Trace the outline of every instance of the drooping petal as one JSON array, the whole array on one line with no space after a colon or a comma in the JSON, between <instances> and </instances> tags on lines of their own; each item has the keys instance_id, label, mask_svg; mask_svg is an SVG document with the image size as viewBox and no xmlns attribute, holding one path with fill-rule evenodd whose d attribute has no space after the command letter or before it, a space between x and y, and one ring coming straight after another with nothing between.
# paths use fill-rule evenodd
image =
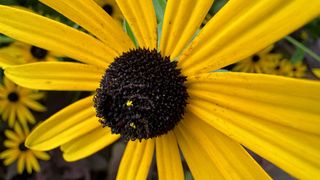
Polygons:
<instances>
[{"instance_id":1,"label":"drooping petal","mask_svg":"<svg viewBox=\"0 0 320 180\"><path fill-rule=\"evenodd\" d=\"M302 179L311 179L320 175L320 139L319 130L320 111L319 96L320 86L318 82L314 82L273 76L239 73L211 73L194 77L197 81L189 81L190 96L188 110L208 124L222 132L226 135L242 144L297 178Z\"/></svg>"},{"instance_id":2,"label":"drooping petal","mask_svg":"<svg viewBox=\"0 0 320 180\"><path fill-rule=\"evenodd\" d=\"M33 100L27 99L29 98L25 98L20 100L29 108L35 111L42 112L46 111L46 107L38 102Z\"/></svg>"},{"instance_id":3,"label":"drooping petal","mask_svg":"<svg viewBox=\"0 0 320 180\"><path fill-rule=\"evenodd\" d=\"M19 85L24 87L36 89L51 90L85 90L92 91L96 89L99 85L101 78L104 73L104 70L95 66L90 65L86 64L66 62L40 62L38 63L33 63L16 66L10 66L5 69L5 75L9 78L14 81Z\"/></svg>"},{"instance_id":4,"label":"drooping petal","mask_svg":"<svg viewBox=\"0 0 320 180\"><path fill-rule=\"evenodd\" d=\"M41 171L40 170L40 166L37 159L35 157L32 153L31 151L28 152L30 153L29 156L31 168L35 170L37 172Z\"/></svg>"},{"instance_id":5,"label":"drooping petal","mask_svg":"<svg viewBox=\"0 0 320 180\"><path fill-rule=\"evenodd\" d=\"M146 179L148 174L152 159L154 151L154 141L153 139L149 139L147 140L142 140L140 143L138 140L134 141L129 141L126 148L121 161L117 176L117 179L122 180L135 178L136 179Z\"/></svg>"},{"instance_id":6,"label":"drooping petal","mask_svg":"<svg viewBox=\"0 0 320 180\"><path fill-rule=\"evenodd\" d=\"M25 153L21 153L18 160L17 165L17 169L19 174L23 174L22 173L25 168L25 164L26 160L25 161L26 156Z\"/></svg>"},{"instance_id":7,"label":"drooping petal","mask_svg":"<svg viewBox=\"0 0 320 180\"><path fill-rule=\"evenodd\" d=\"M211 127L195 116L188 112L183 120L180 125L181 129L187 134L188 138L197 141L198 145L203 148L205 152L207 152L210 157L209 161L213 161L219 171L225 179L265 179L271 179L240 144L226 136L214 128Z\"/></svg>"},{"instance_id":8,"label":"drooping petal","mask_svg":"<svg viewBox=\"0 0 320 180\"><path fill-rule=\"evenodd\" d=\"M311 0L306 4L304 0L286 1L280 1L276 0L268 1L254 1L238 0L236 1L229 1L208 23L201 31L198 36L184 53L180 60L180 66L185 75L195 74L200 71L205 72L218 69L250 56L298 28L320 14L320 0Z\"/></svg>"},{"instance_id":9,"label":"drooping petal","mask_svg":"<svg viewBox=\"0 0 320 180\"><path fill-rule=\"evenodd\" d=\"M90 32L102 41L107 46L111 49L119 54L130 49L134 47L130 39L123 31L117 22L116 22L98 5L94 1L90 0L83 1L65 0L40 0L45 4L56 10L68 18L72 20Z\"/></svg>"},{"instance_id":10,"label":"drooping petal","mask_svg":"<svg viewBox=\"0 0 320 180\"><path fill-rule=\"evenodd\" d=\"M178 56L181 52L187 45L196 31L199 27L205 17L211 6L214 0L203 0L199 1L189 0L169 0L166 6L163 24L160 45L160 52L165 56L169 56L173 59Z\"/></svg>"},{"instance_id":11,"label":"drooping petal","mask_svg":"<svg viewBox=\"0 0 320 180\"><path fill-rule=\"evenodd\" d=\"M39 151L35 151L33 150L34 155L39 159L44 160L49 160L50 158L49 154L45 152Z\"/></svg>"},{"instance_id":12,"label":"drooping petal","mask_svg":"<svg viewBox=\"0 0 320 180\"><path fill-rule=\"evenodd\" d=\"M93 96L88 97L83 99L76 102L61 110L52 116L34 129L27 138L25 143L27 147L36 150L50 150L68 142L84 134L85 134L98 127L101 126L98 119L95 115L95 111L93 107Z\"/></svg>"},{"instance_id":13,"label":"drooping petal","mask_svg":"<svg viewBox=\"0 0 320 180\"><path fill-rule=\"evenodd\" d=\"M175 127L174 132L175 134L180 148L192 174L195 179L202 179L206 180L217 179L223 179L223 176L219 171L213 161L210 161L210 155L206 152L204 148L202 148L196 140L189 137L181 126L181 122Z\"/></svg>"},{"instance_id":14,"label":"drooping petal","mask_svg":"<svg viewBox=\"0 0 320 180\"><path fill-rule=\"evenodd\" d=\"M178 146L176 140L175 136L173 132L169 132L165 135L163 135L157 138L156 139L156 158L158 173L159 179L161 180L168 179L166 180L173 179L179 179L183 180L184 179L184 175Z\"/></svg>"},{"instance_id":15,"label":"drooping petal","mask_svg":"<svg viewBox=\"0 0 320 180\"><path fill-rule=\"evenodd\" d=\"M95 153L105 147L109 145L120 138L120 136L118 135L111 134L111 130L107 127L103 128L104 127L97 127L89 132L64 144L60 147L63 152L63 156L65 160L70 161L75 161L86 157L90 155Z\"/></svg>"},{"instance_id":16,"label":"drooping petal","mask_svg":"<svg viewBox=\"0 0 320 180\"><path fill-rule=\"evenodd\" d=\"M157 38L157 26L156 17L153 5L152 0L137 0L133 1L123 0L116 0L117 3L123 14L125 18L128 22L138 42L140 47L144 47L147 48L152 49L156 48Z\"/></svg>"},{"instance_id":17,"label":"drooping petal","mask_svg":"<svg viewBox=\"0 0 320 180\"><path fill-rule=\"evenodd\" d=\"M42 48L56 52L86 63L95 65L105 67L110 63L117 54L98 40L91 36L67 26L63 24L30 12L16 8L0 5L0 32L10 37Z\"/></svg>"}]
</instances>

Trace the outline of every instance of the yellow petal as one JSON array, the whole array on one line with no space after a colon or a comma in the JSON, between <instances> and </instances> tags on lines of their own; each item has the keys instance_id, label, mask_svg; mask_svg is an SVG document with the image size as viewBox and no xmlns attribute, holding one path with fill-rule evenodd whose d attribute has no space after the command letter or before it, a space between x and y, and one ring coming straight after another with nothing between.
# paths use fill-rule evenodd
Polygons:
<instances>
[{"instance_id":1,"label":"yellow petal","mask_svg":"<svg viewBox=\"0 0 320 180\"><path fill-rule=\"evenodd\" d=\"M3 151L0 153L0 159L12 158L16 157L16 159L19 154L19 150L17 149L8 149Z\"/></svg>"},{"instance_id":2,"label":"yellow petal","mask_svg":"<svg viewBox=\"0 0 320 180\"><path fill-rule=\"evenodd\" d=\"M49 160L50 159L50 155L48 153L40 151L35 151L33 150L34 155L39 159L44 160Z\"/></svg>"},{"instance_id":3,"label":"yellow petal","mask_svg":"<svg viewBox=\"0 0 320 180\"><path fill-rule=\"evenodd\" d=\"M178 147L175 136L172 132L169 132L165 135L163 135L157 138L156 139L156 158L158 173L159 179L161 180L168 179L166 180L175 179L184 179L184 175L180 156Z\"/></svg>"},{"instance_id":4,"label":"yellow petal","mask_svg":"<svg viewBox=\"0 0 320 180\"><path fill-rule=\"evenodd\" d=\"M160 44L160 50L163 56L169 56L173 59L178 56L185 47L197 30L205 17L211 6L214 0L202 0L198 1L190 0L182 0L184 1L176 0L167 1L162 29L161 39Z\"/></svg>"},{"instance_id":5,"label":"yellow petal","mask_svg":"<svg viewBox=\"0 0 320 180\"><path fill-rule=\"evenodd\" d=\"M129 141L126 148L121 161L117 176L117 179L122 180L135 178L136 179L146 179L148 174L150 165L153 157L154 149L154 140L150 139L146 140L142 140L140 143L139 140L133 141Z\"/></svg>"},{"instance_id":6,"label":"yellow petal","mask_svg":"<svg viewBox=\"0 0 320 180\"><path fill-rule=\"evenodd\" d=\"M32 168L33 169L37 172L41 171L40 170L40 166L37 160L34 156L31 151L28 152L30 153L29 158L30 164Z\"/></svg>"},{"instance_id":7,"label":"yellow petal","mask_svg":"<svg viewBox=\"0 0 320 180\"><path fill-rule=\"evenodd\" d=\"M15 142L11 140L5 140L4 142L4 146L8 148L12 148L17 146L19 145Z\"/></svg>"},{"instance_id":8,"label":"yellow petal","mask_svg":"<svg viewBox=\"0 0 320 180\"><path fill-rule=\"evenodd\" d=\"M106 67L113 59L117 55L112 50L96 39L82 32L52 20L21 9L0 5L0 32L10 37L42 48L59 53L83 62Z\"/></svg>"},{"instance_id":9,"label":"yellow petal","mask_svg":"<svg viewBox=\"0 0 320 180\"><path fill-rule=\"evenodd\" d=\"M39 62L16 66L12 66L5 68L5 75L14 81L18 84L22 86L35 89L56 90L95 90L99 85L101 78L104 73L104 69L99 68L95 66L85 64L66 62Z\"/></svg>"},{"instance_id":10,"label":"yellow petal","mask_svg":"<svg viewBox=\"0 0 320 180\"><path fill-rule=\"evenodd\" d=\"M180 123L175 127L174 132L176 136L179 146L194 178L197 179L211 180L214 179L223 179L222 175L217 168L213 161L210 160L210 156L209 155L205 150L206 149L202 148L196 140L191 138L190 137L184 130Z\"/></svg>"},{"instance_id":11,"label":"yellow petal","mask_svg":"<svg viewBox=\"0 0 320 180\"><path fill-rule=\"evenodd\" d=\"M151 48L149 49L154 49L156 48L157 38L157 26L156 17L154 9L152 0L137 0L133 1L123 0L116 0L117 3L122 12L129 24L137 40L140 47Z\"/></svg>"},{"instance_id":12,"label":"yellow petal","mask_svg":"<svg viewBox=\"0 0 320 180\"><path fill-rule=\"evenodd\" d=\"M61 110L52 116L34 129L28 137L25 144L28 147L35 150L49 150L57 147L67 142L91 131L92 130L102 125L98 121L98 117L95 117L95 111L93 107L93 97L91 96L76 102Z\"/></svg>"},{"instance_id":13,"label":"yellow petal","mask_svg":"<svg viewBox=\"0 0 320 180\"><path fill-rule=\"evenodd\" d=\"M303 25L315 17L320 14L320 0L312 0L307 3L303 0L287 1L280 1L276 0L266 1L256 1L238 0L236 1L229 1L209 22L202 30L198 36L184 53L179 65L185 75L195 74L200 71L205 72L218 69L242 59L244 59L264 48Z\"/></svg>"},{"instance_id":14,"label":"yellow petal","mask_svg":"<svg viewBox=\"0 0 320 180\"><path fill-rule=\"evenodd\" d=\"M104 127L97 127L97 128L85 134L84 135L72 140L61 146L61 150L63 151L63 156L65 160L70 161L75 161L86 157L95 153L105 147L106 147L112 143L120 138L120 136L118 135L111 134L111 130L107 127L103 128Z\"/></svg>"},{"instance_id":15,"label":"yellow petal","mask_svg":"<svg viewBox=\"0 0 320 180\"><path fill-rule=\"evenodd\" d=\"M23 154L20 154L17 164L17 169L19 174L23 174L22 173L25 167L25 153L21 153Z\"/></svg>"},{"instance_id":16,"label":"yellow petal","mask_svg":"<svg viewBox=\"0 0 320 180\"><path fill-rule=\"evenodd\" d=\"M320 68L315 68L311 71L319 78L320 78Z\"/></svg>"},{"instance_id":17,"label":"yellow petal","mask_svg":"<svg viewBox=\"0 0 320 180\"><path fill-rule=\"evenodd\" d=\"M29 108L35 111L42 112L46 111L46 107L36 101L25 98L22 98L21 101Z\"/></svg>"},{"instance_id":18,"label":"yellow petal","mask_svg":"<svg viewBox=\"0 0 320 180\"><path fill-rule=\"evenodd\" d=\"M19 118L19 121L24 125L25 125L24 127L26 127L26 122L27 121L31 123L32 124L33 124L37 121L35 121L35 117L33 115L30 111L29 109L22 105L20 105L18 115L20 114L23 116Z\"/></svg>"},{"instance_id":19,"label":"yellow petal","mask_svg":"<svg viewBox=\"0 0 320 180\"><path fill-rule=\"evenodd\" d=\"M297 129L303 131L320 135L320 126L314 125L320 123L320 98L319 94L320 90L320 82L314 81L300 80L278 76L244 73L237 73L212 73L193 76L188 78L188 91L190 96L200 98L215 103L219 103L221 106L236 110L249 115Z\"/></svg>"},{"instance_id":20,"label":"yellow petal","mask_svg":"<svg viewBox=\"0 0 320 180\"><path fill-rule=\"evenodd\" d=\"M119 25L119 23L114 21L111 17L92 0L81 1L67 0L60 1L54 0L40 0L45 4L56 10L68 18L72 20L78 24L82 27L90 32L98 38L103 41L103 43L111 49L119 54L130 49L134 47L130 39L123 31Z\"/></svg>"},{"instance_id":21,"label":"yellow petal","mask_svg":"<svg viewBox=\"0 0 320 180\"><path fill-rule=\"evenodd\" d=\"M209 161L213 161L219 171L225 179L265 179L271 179L264 171L255 161L241 145L205 123L192 114L188 113L189 114L185 114L185 119L181 122L180 126L183 131L188 135L189 139L193 139L198 142L199 146L203 148L207 152L210 157Z\"/></svg>"},{"instance_id":22,"label":"yellow petal","mask_svg":"<svg viewBox=\"0 0 320 180\"><path fill-rule=\"evenodd\" d=\"M265 109L265 112L263 106L257 105L253 108L249 103L242 103L242 107L233 108L232 104L237 104L237 98L235 101L228 99L218 99L221 93L216 93L217 96L206 99L194 94L190 94L188 110L194 114L200 119L209 124L231 138L234 139L292 175L300 179L311 179L320 175L320 140L319 133L313 132L316 128L313 128L304 122L300 121L302 128L300 129L294 124L300 116L289 120L293 121L280 120L284 111L278 111L281 105L275 104L272 109ZM245 88L254 89L248 98L255 98L255 95L261 90L269 91L283 96L279 101L285 100L286 94L289 102L291 97L300 96L300 101L296 101L297 105L301 103L301 107L304 106L303 100L312 102L312 98L317 98L316 92L319 92L319 86L316 82L302 81L274 76L270 76L270 80L267 75L249 75L253 77L248 79L248 76L238 78L231 76L228 77L229 81L224 82L230 87L227 91L233 92L232 97L237 97L237 92L241 92L241 84ZM303 121L311 122L316 127L319 123L319 113L315 115L316 119L310 120L308 110L302 108L301 112ZM202 80L211 82L212 85L210 90L220 89L219 81L212 81L211 75L204 75ZM288 114L295 113L296 109L289 106L286 110ZM263 83L263 78L259 79L259 81L255 81L255 76L259 77L266 77L266 84ZM270 114L278 118L277 120L267 119ZM225 76L218 73L213 73L213 77L218 76ZM263 100L273 96L264 96ZM246 108L252 112L243 111ZM262 112L266 113L257 117ZM227 76L233 73L226 73ZM204 87L209 88L203 83ZM190 87L194 86L191 83ZM221 90L226 92L226 89ZM247 81L252 83L246 83Z\"/></svg>"},{"instance_id":23,"label":"yellow petal","mask_svg":"<svg viewBox=\"0 0 320 180\"><path fill-rule=\"evenodd\" d=\"M6 137L7 137L12 140L12 141L17 142L21 141L21 137L19 137L19 135L10 130L5 130L5 133Z\"/></svg>"}]
</instances>

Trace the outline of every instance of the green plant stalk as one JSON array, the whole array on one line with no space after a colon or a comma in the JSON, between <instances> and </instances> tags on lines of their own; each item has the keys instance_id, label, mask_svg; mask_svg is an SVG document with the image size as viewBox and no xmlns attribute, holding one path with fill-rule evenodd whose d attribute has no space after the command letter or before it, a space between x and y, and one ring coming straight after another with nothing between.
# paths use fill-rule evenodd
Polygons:
<instances>
[{"instance_id":1,"label":"green plant stalk","mask_svg":"<svg viewBox=\"0 0 320 180\"><path fill-rule=\"evenodd\" d=\"M320 62L320 57L315 53L311 50L298 41L293 38L289 36L286 36L285 39L294 45L298 48L299 48L309 55L313 58Z\"/></svg>"}]
</instances>

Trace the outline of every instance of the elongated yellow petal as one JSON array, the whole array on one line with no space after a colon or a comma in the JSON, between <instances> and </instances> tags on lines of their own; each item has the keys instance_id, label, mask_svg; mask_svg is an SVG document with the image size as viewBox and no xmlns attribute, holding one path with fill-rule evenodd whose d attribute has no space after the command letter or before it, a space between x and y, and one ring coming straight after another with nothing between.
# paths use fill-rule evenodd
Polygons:
<instances>
[{"instance_id":1,"label":"elongated yellow petal","mask_svg":"<svg viewBox=\"0 0 320 180\"><path fill-rule=\"evenodd\" d=\"M101 126L99 122L97 117L95 117L95 111L93 107L93 98L94 97L90 96L74 103L63 109L52 116L44 122L35 128L28 137L25 143L27 147L36 150L49 150L57 147L65 143L91 131L91 130Z\"/></svg>"},{"instance_id":2,"label":"elongated yellow petal","mask_svg":"<svg viewBox=\"0 0 320 180\"><path fill-rule=\"evenodd\" d=\"M75 22L90 32L102 41L107 46L111 49L119 54L130 49L134 47L132 42L129 37L125 34L119 25L119 23L114 21L106 12L92 0L81 1L67 0L40 0L44 3L62 14Z\"/></svg>"},{"instance_id":3,"label":"elongated yellow petal","mask_svg":"<svg viewBox=\"0 0 320 180\"><path fill-rule=\"evenodd\" d=\"M39 151L35 151L33 150L34 155L39 159L44 160L49 160L50 158L49 154L45 152Z\"/></svg>"},{"instance_id":4,"label":"elongated yellow petal","mask_svg":"<svg viewBox=\"0 0 320 180\"><path fill-rule=\"evenodd\" d=\"M19 110L18 115L22 115L21 116L19 119L19 120L23 126L23 127L27 127L26 122L27 121L31 123L32 124L36 123L35 118L28 108L21 104L19 106Z\"/></svg>"},{"instance_id":5,"label":"elongated yellow petal","mask_svg":"<svg viewBox=\"0 0 320 180\"><path fill-rule=\"evenodd\" d=\"M166 6L163 25L162 27L162 31L160 45L160 50L163 56L169 56L173 59L178 56L181 52L186 46L193 36L205 17L211 6L214 0L202 0L198 1L190 0L169 0Z\"/></svg>"},{"instance_id":6,"label":"elongated yellow petal","mask_svg":"<svg viewBox=\"0 0 320 180\"><path fill-rule=\"evenodd\" d=\"M242 113L287 126L303 131L320 135L320 126L314 125L320 123L320 98L319 94L320 90L320 83L315 81L300 80L278 76L243 73L210 73L188 77L188 91L190 96L200 98L213 103L219 103L221 106L236 110Z\"/></svg>"},{"instance_id":7,"label":"elongated yellow petal","mask_svg":"<svg viewBox=\"0 0 320 180\"><path fill-rule=\"evenodd\" d=\"M5 133L6 137L7 137L13 141L16 142L20 142L22 140L21 137L17 136L19 135L10 130L5 130Z\"/></svg>"},{"instance_id":8,"label":"elongated yellow petal","mask_svg":"<svg viewBox=\"0 0 320 180\"><path fill-rule=\"evenodd\" d=\"M117 55L110 49L101 42L91 36L60 23L56 22L52 20L21 9L0 5L0 32L15 39L49 50L59 53L83 62L100 66L106 67L113 59Z\"/></svg>"},{"instance_id":9,"label":"elongated yellow petal","mask_svg":"<svg viewBox=\"0 0 320 180\"><path fill-rule=\"evenodd\" d=\"M46 107L36 101L24 98L25 99L21 99L22 102L29 108L35 111L42 112L46 111Z\"/></svg>"},{"instance_id":10,"label":"elongated yellow petal","mask_svg":"<svg viewBox=\"0 0 320 180\"><path fill-rule=\"evenodd\" d=\"M37 159L35 157L32 153L33 152L29 151L30 155L29 153L29 157L30 161L29 159L32 170L33 169L37 172L41 171L40 170L40 166Z\"/></svg>"},{"instance_id":11,"label":"elongated yellow petal","mask_svg":"<svg viewBox=\"0 0 320 180\"><path fill-rule=\"evenodd\" d=\"M203 98L198 95L202 93L190 93L188 110L204 121L233 139L237 141L278 166L294 176L303 179L308 179L319 176L320 168L320 138L319 132L314 131L317 129L307 124L310 123L316 126L319 124L319 111L315 110L320 107L319 102L317 94L320 88L318 82L302 81L274 76L258 75L249 75L238 73L239 77L231 75L233 73L213 73L209 75L197 76L199 82L204 83L196 88L209 88L204 82L210 82L212 86L209 90L214 92L217 89L221 89L219 85L219 78L215 82L214 77L228 77L225 84L229 84L229 90L222 89L225 93L227 91L232 92L232 97L242 96L240 92L244 89L253 89L248 99L260 98L262 102L266 99L266 103L255 104L255 108L249 103L242 103L242 107L233 107L233 104L239 104L237 98L232 100L227 98L220 99L221 92L211 93L212 98ZM273 108L265 108L263 105L268 103L273 98L272 95L261 97L258 91L269 91L282 96L280 96L279 102L275 101ZM281 109L281 103L286 104L294 96L298 97L300 101L296 101L297 105L288 106L284 111L277 109ZM299 110L302 116L302 121L298 121L301 117L294 117L289 121L282 119L282 115L286 116L291 113L294 113ZM310 110L303 108L303 106L309 106L304 102L313 103L316 107ZM190 90L197 83L189 83ZM276 120L269 118L271 115L278 118ZM294 108L301 106L301 110ZM300 127L294 124L299 122ZM316 117L316 119L309 119L310 117ZM315 114L311 116L308 114Z\"/></svg>"},{"instance_id":12,"label":"elongated yellow petal","mask_svg":"<svg viewBox=\"0 0 320 180\"><path fill-rule=\"evenodd\" d=\"M140 47L143 47L152 49L156 48L157 38L157 25L156 18L153 5L152 0L137 0L133 1L129 0L116 0L117 3L122 12L129 24L138 42Z\"/></svg>"},{"instance_id":13,"label":"elongated yellow petal","mask_svg":"<svg viewBox=\"0 0 320 180\"><path fill-rule=\"evenodd\" d=\"M31 157L32 156L28 150L26 153L25 151L25 163L27 172L30 174L32 173Z\"/></svg>"},{"instance_id":14,"label":"elongated yellow petal","mask_svg":"<svg viewBox=\"0 0 320 180\"><path fill-rule=\"evenodd\" d=\"M197 179L211 180L214 179L223 179L223 176L219 171L213 161L210 160L210 156L209 155L199 144L195 139L190 138L190 136L189 136L181 125L181 123L179 123L177 127L174 130L179 146L194 178Z\"/></svg>"},{"instance_id":15,"label":"elongated yellow petal","mask_svg":"<svg viewBox=\"0 0 320 180\"><path fill-rule=\"evenodd\" d=\"M96 89L99 85L101 78L104 73L104 69L99 68L95 66L84 64L79 63L63 62L39 62L16 66L10 66L5 69L5 75L14 81L21 86L35 89L54 90L87 90L91 91Z\"/></svg>"},{"instance_id":16,"label":"elongated yellow petal","mask_svg":"<svg viewBox=\"0 0 320 180\"><path fill-rule=\"evenodd\" d=\"M156 159L158 171L159 179L161 180L180 179L184 180L184 175L180 156L178 147L175 136L173 132L169 132L165 135L163 135L157 138L156 139Z\"/></svg>"},{"instance_id":17,"label":"elongated yellow petal","mask_svg":"<svg viewBox=\"0 0 320 180\"><path fill-rule=\"evenodd\" d=\"M129 141L126 148L122 158L118 172L117 177L118 180L133 179L131 178L140 179L146 179L148 174L154 151L154 141L153 139L149 139L147 140L142 140L140 143L138 140L134 141Z\"/></svg>"},{"instance_id":18,"label":"elongated yellow petal","mask_svg":"<svg viewBox=\"0 0 320 180\"><path fill-rule=\"evenodd\" d=\"M225 179L253 179L251 180L260 179L271 179L240 144L226 136L214 128L211 127L190 113L185 115L185 119L181 123L182 130L188 135L189 139L195 139L203 149L207 152L210 157L209 161L213 161L219 171Z\"/></svg>"},{"instance_id":19,"label":"elongated yellow petal","mask_svg":"<svg viewBox=\"0 0 320 180\"><path fill-rule=\"evenodd\" d=\"M105 147L106 147L112 143L120 138L120 136L118 135L111 134L111 130L107 127L103 128L104 127L97 127L97 128L71 141L66 143L61 146L61 150L63 151L63 156L65 160L70 161L75 161L86 157L95 153Z\"/></svg>"},{"instance_id":20,"label":"elongated yellow petal","mask_svg":"<svg viewBox=\"0 0 320 180\"><path fill-rule=\"evenodd\" d=\"M25 167L25 163L26 159L25 161L26 156L25 158L25 153L21 153L23 154L20 154L17 164L17 170L19 174L23 174L22 173Z\"/></svg>"},{"instance_id":21,"label":"elongated yellow petal","mask_svg":"<svg viewBox=\"0 0 320 180\"><path fill-rule=\"evenodd\" d=\"M209 22L202 30L194 41L184 53L180 60L180 66L185 75L195 74L200 71L205 72L218 69L247 57L259 51L293 31L309 21L313 18L320 14L320 0L311 0L306 4L304 0L298 0L292 1L288 0L282 1L275 0L265 1L256 1L238 0L236 1L229 1Z\"/></svg>"}]
</instances>

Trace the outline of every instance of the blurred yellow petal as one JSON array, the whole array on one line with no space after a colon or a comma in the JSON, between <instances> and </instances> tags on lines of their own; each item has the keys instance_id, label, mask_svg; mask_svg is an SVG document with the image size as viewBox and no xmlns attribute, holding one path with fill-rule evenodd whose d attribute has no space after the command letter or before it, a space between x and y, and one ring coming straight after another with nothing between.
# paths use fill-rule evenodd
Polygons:
<instances>
[{"instance_id":1,"label":"blurred yellow petal","mask_svg":"<svg viewBox=\"0 0 320 180\"><path fill-rule=\"evenodd\" d=\"M120 138L120 135L111 134L111 130L107 127L103 128L104 127L97 127L97 128L81 136L66 143L61 146L61 150L63 151L63 156L65 160L70 161L75 161L83 158L93 154L105 147L109 145Z\"/></svg>"},{"instance_id":2,"label":"blurred yellow petal","mask_svg":"<svg viewBox=\"0 0 320 180\"><path fill-rule=\"evenodd\" d=\"M19 174L23 174L22 173L25 167L25 153L22 153L19 157L17 164L17 169Z\"/></svg>"},{"instance_id":3,"label":"blurred yellow petal","mask_svg":"<svg viewBox=\"0 0 320 180\"><path fill-rule=\"evenodd\" d=\"M157 26L156 17L154 9L152 0L137 0L133 1L123 0L116 0L117 3L129 25L133 32L137 40L140 47L150 48L151 49L155 49L157 44Z\"/></svg>"},{"instance_id":4,"label":"blurred yellow petal","mask_svg":"<svg viewBox=\"0 0 320 180\"><path fill-rule=\"evenodd\" d=\"M175 179L179 179L183 180L184 178L183 168L182 165L179 150L175 136L173 132L169 132L166 134L156 138L156 158L158 173L159 179L161 180L168 179L166 180Z\"/></svg>"},{"instance_id":5,"label":"blurred yellow petal","mask_svg":"<svg viewBox=\"0 0 320 180\"><path fill-rule=\"evenodd\" d=\"M120 25L115 21L101 8L94 1L90 0L83 1L65 0L40 0L45 4L56 10L68 18L72 20L90 32L98 38L103 41L103 43L118 54L120 54L124 51L126 51L134 47L130 39L123 31Z\"/></svg>"},{"instance_id":6,"label":"blurred yellow petal","mask_svg":"<svg viewBox=\"0 0 320 180\"><path fill-rule=\"evenodd\" d=\"M94 90L98 87L103 74L104 74L104 69L98 68L98 67L86 64L75 63L67 62L39 62L16 66L12 66L5 68L5 75L9 78L14 81L18 84L22 86L35 89L54 90Z\"/></svg>"},{"instance_id":7,"label":"blurred yellow petal","mask_svg":"<svg viewBox=\"0 0 320 180\"><path fill-rule=\"evenodd\" d=\"M307 3L303 0L287 1L280 1L276 0L268 1L256 1L238 0L236 1L228 1L226 5L214 16L202 30L180 59L179 65L185 75L195 74L200 71L205 72L218 69L245 58L264 48L300 27L320 14L320 0L312 0Z\"/></svg>"},{"instance_id":8,"label":"blurred yellow petal","mask_svg":"<svg viewBox=\"0 0 320 180\"><path fill-rule=\"evenodd\" d=\"M28 137L25 144L28 147L35 150L50 150L55 148L88 132L100 126L98 119L95 115L95 111L93 107L93 97L89 96L72 104L61 110L52 116L34 129Z\"/></svg>"},{"instance_id":9,"label":"blurred yellow petal","mask_svg":"<svg viewBox=\"0 0 320 180\"><path fill-rule=\"evenodd\" d=\"M49 160L50 159L50 155L48 153L40 151L32 151L35 156L39 159L44 160Z\"/></svg>"},{"instance_id":10,"label":"blurred yellow petal","mask_svg":"<svg viewBox=\"0 0 320 180\"><path fill-rule=\"evenodd\" d=\"M162 29L161 39L160 44L160 52L165 56L169 56L173 59L178 56L185 47L189 42L197 30L211 7L213 0L197 0L199 1L191 0L172 0L167 2Z\"/></svg>"},{"instance_id":11,"label":"blurred yellow petal","mask_svg":"<svg viewBox=\"0 0 320 180\"><path fill-rule=\"evenodd\" d=\"M29 175L30 174L32 173L31 156L32 156L28 150L26 153L25 151L25 161L26 169Z\"/></svg>"},{"instance_id":12,"label":"blurred yellow petal","mask_svg":"<svg viewBox=\"0 0 320 180\"><path fill-rule=\"evenodd\" d=\"M226 136L220 132L203 122L195 116L191 114L185 114L185 118L180 124L181 129L188 135L189 139L193 139L198 142L198 146L203 148L207 152L210 157L207 161L213 161L219 171L225 179L261 179L271 179L268 175L248 153L240 144Z\"/></svg>"},{"instance_id":13,"label":"blurred yellow petal","mask_svg":"<svg viewBox=\"0 0 320 180\"><path fill-rule=\"evenodd\" d=\"M10 37L36 46L45 49L56 52L86 63L101 66L107 66L113 59L116 55L115 53L101 42L93 37L75 29L62 24L48 18L43 17L34 13L16 8L0 5L0 32Z\"/></svg>"},{"instance_id":14,"label":"blurred yellow petal","mask_svg":"<svg viewBox=\"0 0 320 180\"><path fill-rule=\"evenodd\" d=\"M140 142L139 140L133 141L129 141L126 148L121 161L117 176L117 179L122 180L135 178L136 179L146 179L148 174L151 163L153 157L154 149L154 141L153 139L149 139L147 140L143 140Z\"/></svg>"},{"instance_id":15,"label":"blurred yellow petal","mask_svg":"<svg viewBox=\"0 0 320 180\"><path fill-rule=\"evenodd\" d=\"M5 133L6 137L7 137L15 142L17 142L21 141L21 137L17 136L19 135L10 130L5 130Z\"/></svg>"},{"instance_id":16,"label":"blurred yellow petal","mask_svg":"<svg viewBox=\"0 0 320 180\"><path fill-rule=\"evenodd\" d=\"M30 153L30 156L29 156L31 168L35 170L37 172L41 171L40 170L40 166L37 159L33 156L32 152L28 152Z\"/></svg>"},{"instance_id":17,"label":"blurred yellow petal","mask_svg":"<svg viewBox=\"0 0 320 180\"><path fill-rule=\"evenodd\" d=\"M29 108L35 111L42 112L46 111L46 107L36 101L35 101L28 99L22 99L23 103Z\"/></svg>"}]
</instances>

